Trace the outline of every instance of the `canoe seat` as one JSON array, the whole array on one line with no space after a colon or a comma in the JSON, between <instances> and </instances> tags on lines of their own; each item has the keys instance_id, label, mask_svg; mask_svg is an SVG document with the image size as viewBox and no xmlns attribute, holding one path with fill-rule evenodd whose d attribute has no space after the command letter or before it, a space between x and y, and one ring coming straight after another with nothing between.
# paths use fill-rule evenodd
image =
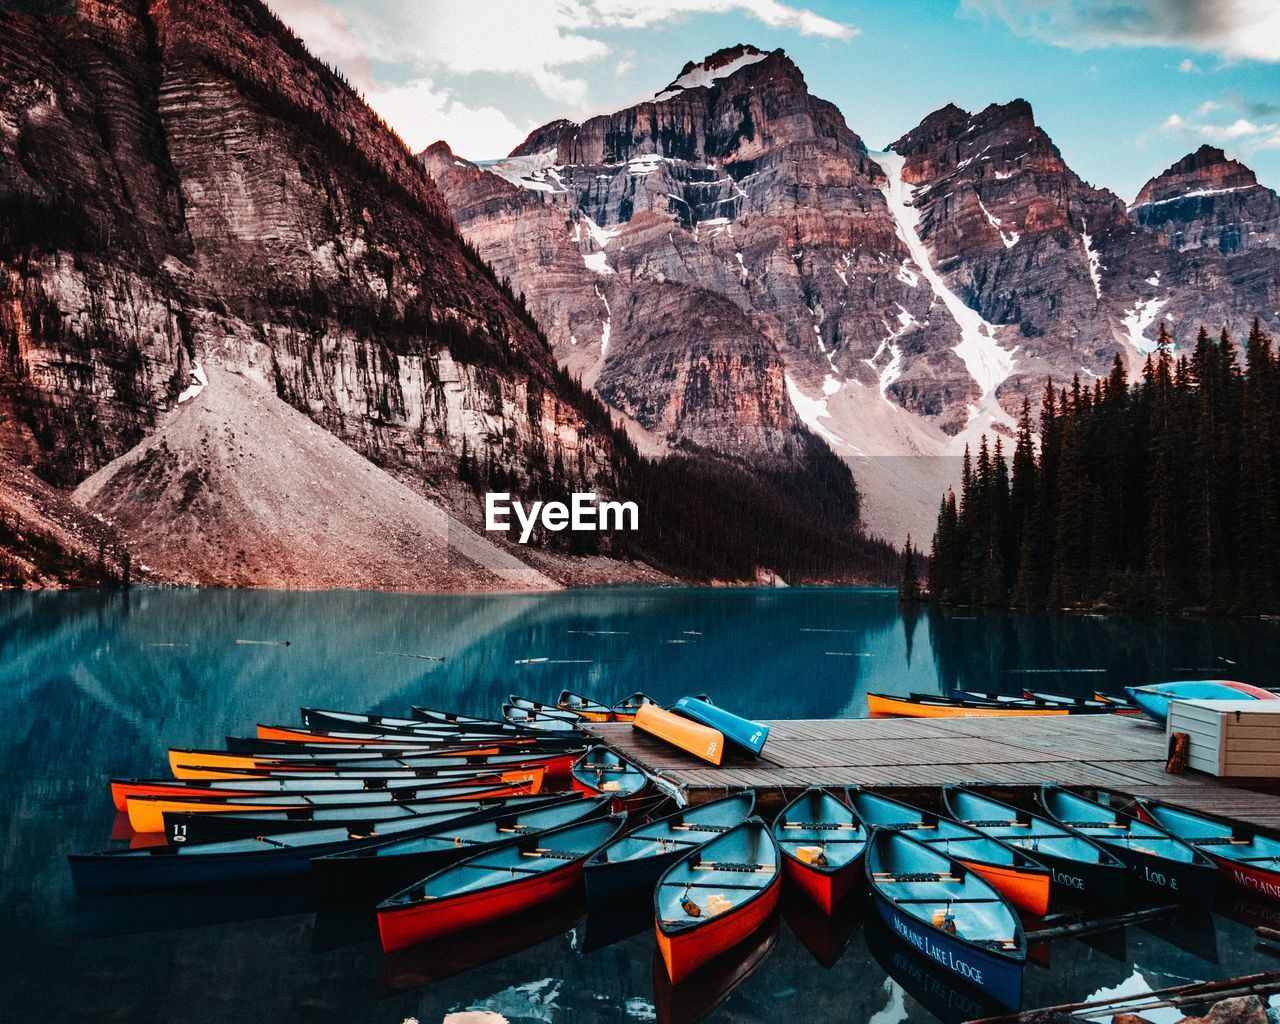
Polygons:
<instances>
[{"instance_id":1,"label":"canoe seat","mask_svg":"<svg viewBox=\"0 0 1280 1024\"><path fill-rule=\"evenodd\" d=\"M787 822L782 826L786 829L805 830L819 830L842 831L858 830L858 826L849 823L829 822L808 823L800 822Z\"/></svg>"},{"instance_id":2,"label":"canoe seat","mask_svg":"<svg viewBox=\"0 0 1280 1024\"><path fill-rule=\"evenodd\" d=\"M1185 841L1197 846L1206 845L1249 845L1251 840L1243 839L1239 839L1233 836L1227 836L1225 837L1213 837L1186 839Z\"/></svg>"},{"instance_id":3,"label":"canoe seat","mask_svg":"<svg viewBox=\"0 0 1280 1024\"><path fill-rule=\"evenodd\" d=\"M932 872L915 872L917 873L876 874L877 880L888 882L933 882L958 880L957 876Z\"/></svg>"},{"instance_id":4,"label":"canoe seat","mask_svg":"<svg viewBox=\"0 0 1280 1024\"><path fill-rule=\"evenodd\" d=\"M570 851L538 848L534 851L522 852L522 856L569 860L577 859L583 856L582 851Z\"/></svg>"},{"instance_id":5,"label":"canoe seat","mask_svg":"<svg viewBox=\"0 0 1280 1024\"><path fill-rule=\"evenodd\" d=\"M937 826L927 825L922 821L915 821L913 822L900 822L881 824L877 824L873 827L888 831L902 831L932 829Z\"/></svg>"},{"instance_id":6,"label":"canoe seat","mask_svg":"<svg viewBox=\"0 0 1280 1024\"><path fill-rule=\"evenodd\" d=\"M728 862L702 862L694 866L697 870L714 870L745 873L753 873L770 870L770 866L756 863Z\"/></svg>"},{"instance_id":7,"label":"canoe seat","mask_svg":"<svg viewBox=\"0 0 1280 1024\"><path fill-rule=\"evenodd\" d=\"M683 823L670 826L672 830L695 831L700 831L720 833L725 833L737 826L692 823L686 824Z\"/></svg>"},{"instance_id":8,"label":"canoe seat","mask_svg":"<svg viewBox=\"0 0 1280 1024\"><path fill-rule=\"evenodd\" d=\"M1011 819L986 819L970 820L972 819L962 822L967 825L976 828L1009 826L1010 827L1029 827L1030 822L1022 822Z\"/></svg>"},{"instance_id":9,"label":"canoe seat","mask_svg":"<svg viewBox=\"0 0 1280 1024\"><path fill-rule=\"evenodd\" d=\"M1124 828L1128 827L1124 823L1093 820L1080 820L1076 821L1066 820L1058 822L1062 825L1073 828L1103 827L1108 828Z\"/></svg>"}]
</instances>

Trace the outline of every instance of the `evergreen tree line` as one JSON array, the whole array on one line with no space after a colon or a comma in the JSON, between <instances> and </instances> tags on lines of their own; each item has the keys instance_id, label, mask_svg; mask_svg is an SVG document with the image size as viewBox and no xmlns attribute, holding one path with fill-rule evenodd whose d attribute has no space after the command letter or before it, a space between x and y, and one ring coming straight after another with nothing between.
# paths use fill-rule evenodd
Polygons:
<instances>
[{"instance_id":1,"label":"evergreen tree line","mask_svg":"<svg viewBox=\"0 0 1280 1024\"><path fill-rule=\"evenodd\" d=\"M984 435L975 458L966 448L960 496L949 490L942 502L929 563L929 587L932 599L945 603L1032 608L1095 608L1247 614L1280 613L1280 364L1271 341L1255 320L1242 353L1225 328L1216 340L1202 327L1192 353L1175 357L1171 338L1162 323L1156 351L1146 359L1141 380L1131 387L1118 355L1108 376L1057 390L1047 381L1039 413L1039 446L1035 444L1031 403L1024 399L1011 456L1000 437L991 446Z\"/></svg>"}]
</instances>

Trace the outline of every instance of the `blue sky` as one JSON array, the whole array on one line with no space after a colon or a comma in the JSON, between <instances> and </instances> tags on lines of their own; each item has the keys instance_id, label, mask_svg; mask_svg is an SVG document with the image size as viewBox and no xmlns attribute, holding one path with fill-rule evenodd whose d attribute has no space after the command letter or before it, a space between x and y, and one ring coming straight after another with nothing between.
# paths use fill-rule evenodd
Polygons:
<instances>
[{"instance_id":1,"label":"blue sky","mask_svg":"<svg viewBox=\"0 0 1280 1024\"><path fill-rule=\"evenodd\" d=\"M318 55L341 67L415 150L443 137L461 154L474 160L503 155L536 125L564 115L577 120L651 96L675 77L684 63L738 42L785 49L802 69L813 93L834 102L872 150L881 148L949 101L971 110L1018 97L1026 98L1070 165L1087 180L1131 199L1143 182L1204 141L1220 146L1255 169L1264 183L1280 187L1280 3L1275 0L902 0L866 2L819 0L445 0L267 0Z\"/></svg>"}]
</instances>

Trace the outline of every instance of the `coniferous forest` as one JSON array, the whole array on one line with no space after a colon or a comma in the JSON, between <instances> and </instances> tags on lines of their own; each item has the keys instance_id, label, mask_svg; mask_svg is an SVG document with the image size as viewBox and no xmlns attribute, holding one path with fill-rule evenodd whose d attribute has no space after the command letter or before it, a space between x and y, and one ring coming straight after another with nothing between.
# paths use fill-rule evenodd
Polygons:
<instances>
[{"instance_id":1,"label":"coniferous forest","mask_svg":"<svg viewBox=\"0 0 1280 1024\"><path fill-rule=\"evenodd\" d=\"M931 598L944 603L1031 608L1099 608L1140 611L1258 614L1280 612L1280 367L1272 341L1255 322L1242 351L1225 330L1215 339L1202 327L1193 351L1178 356L1162 323L1156 351L1147 358L1139 381L1131 383L1118 356L1108 377L1057 389L1047 381L1039 412L1039 446L1030 401L1024 401L1011 453L1001 438L966 453L960 494L949 491L942 502L928 566Z\"/></svg>"}]
</instances>

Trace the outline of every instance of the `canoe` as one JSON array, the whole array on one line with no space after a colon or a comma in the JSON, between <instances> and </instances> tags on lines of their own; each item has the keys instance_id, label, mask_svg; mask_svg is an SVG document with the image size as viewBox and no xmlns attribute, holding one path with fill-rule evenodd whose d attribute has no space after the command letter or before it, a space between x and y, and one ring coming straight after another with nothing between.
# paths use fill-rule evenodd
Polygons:
<instances>
[{"instance_id":1,"label":"canoe","mask_svg":"<svg viewBox=\"0 0 1280 1024\"><path fill-rule=\"evenodd\" d=\"M467 743L513 745L535 742L536 736L526 732L511 735L477 732L462 732L446 729L435 731L386 729L379 732L322 729L297 726L259 724L256 728L257 740L281 741L285 743L382 746L392 745L411 746L416 744L461 745Z\"/></svg>"},{"instance_id":2,"label":"canoe","mask_svg":"<svg viewBox=\"0 0 1280 1024\"><path fill-rule=\"evenodd\" d=\"M353 831L363 831L382 821L393 821L446 811L455 816L486 809L515 811L579 799L571 794L541 794L444 801L434 800L412 801L370 805L327 805L245 812L232 811L222 814L175 812L164 814L165 838L172 843L198 843L346 826Z\"/></svg>"},{"instance_id":3,"label":"canoe","mask_svg":"<svg viewBox=\"0 0 1280 1024\"><path fill-rule=\"evenodd\" d=\"M1211 815L1187 810L1155 800L1141 799L1136 804L1143 819L1164 829L1205 855L1218 866L1221 879L1273 901L1280 901L1280 839L1256 834L1241 824Z\"/></svg>"},{"instance_id":4,"label":"canoe","mask_svg":"<svg viewBox=\"0 0 1280 1024\"><path fill-rule=\"evenodd\" d=\"M983 691L957 690L951 690L949 697L959 703L968 704L972 703L1038 707L1063 707L1081 712L1112 713L1117 709L1114 705L1092 698L1076 697L1024 690L1016 695L1010 695ZM933 695L912 693L913 697L929 697Z\"/></svg>"},{"instance_id":5,"label":"canoe","mask_svg":"<svg viewBox=\"0 0 1280 1024\"><path fill-rule=\"evenodd\" d=\"M452 712L415 705L410 709L414 718L424 722L461 726L478 731L507 732L515 728L511 723L502 720L469 716Z\"/></svg>"},{"instance_id":6,"label":"canoe","mask_svg":"<svg viewBox=\"0 0 1280 1024\"><path fill-rule=\"evenodd\" d=\"M943 788L944 805L952 818L984 834L1025 851L1052 871L1051 896L1066 902L1118 906L1126 902L1129 868L1105 848L1049 819L957 786L949 785Z\"/></svg>"},{"instance_id":7,"label":"canoe","mask_svg":"<svg viewBox=\"0 0 1280 1024\"><path fill-rule=\"evenodd\" d=\"M996 706L972 707L948 701L942 698L918 699L886 694L868 693L867 697L869 717L886 717L950 718L963 717L998 717L1065 716L1069 713L1063 708L1035 706L1000 707Z\"/></svg>"},{"instance_id":8,"label":"canoe","mask_svg":"<svg viewBox=\"0 0 1280 1024\"><path fill-rule=\"evenodd\" d=\"M581 713L514 694L508 696L508 703L514 707L571 721L581 721L586 720Z\"/></svg>"},{"instance_id":9,"label":"canoe","mask_svg":"<svg viewBox=\"0 0 1280 1024\"><path fill-rule=\"evenodd\" d=\"M505 752L496 746L478 747L469 745L442 748L418 747L407 750L322 748L305 750L276 748L242 752L180 748L169 748L168 755L170 770L177 778L204 777L185 773L226 768L248 769L265 765L275 767L287 764L335 766L344 762L370 762L401 758L465 758L490 756Z\"/></svg>"},{"instance_id":10,"label":"canoe","mask_svg":"<svg viewBox=\"0 0 1280 1024\"><path fill-rule=\"evenodd\" d=\"M1041 803L1050 817L1059 823L1103 845L1129 866L1132 878L1145 889L1193 906L1208 907L1212 904L1216 889L1217 869L1214 862L1163 828L1122 813L1113 808L1052 785L1045 785L1040 792Z\"/></svg>"},{"instance_id":11,"label":"canoe","mask_svg":"<svg viewBox=\"0 0 1280 1024\"><path fill-rule=\"evenodd\" d=\"M677 984L714 958L747 939L772 916L777 907L781 885L780 853L769 827L753 817L686 855L663 874L654 892L655 930L658 946L671 981Z\"/></svg>"},{"instance_id":12,"label":"canoe","mask_svg":"<svg viewBox=\"0 0 1280 1024\"><path fill-rule=\"evenodd\" d=\"M446 812L378 823L373 831L357 833L343 827L198 844L171 844L135 850L117 850L68 857L76 892L82 897L118 894L128 892L236 883L240 884L308 875L315 856L385 841L388 836L404 836L442 826L452 817L460 823L494 813L490 809L457 816Z\"/></svg>"},{"instance_id":13,"label":"canoe","mask_svg":"<svg viewBox=\"0 0 1280 1024\"><path fill-rule=\"evenodd\" d=\"M638 691L631 694L614 704L612 708L613 720L621 722L629 722L633 720L636 712L642 705L654 703L653 699L643 692Z\"/></svg>"},{"instance_id":14,"label":"canoe","mask_svg":"<svg viewBox=\"0 0 1280 1024\"><path fill-rule=\"evenodd\" d=\"M725 740L743 749L754 756L759 756L768 738L770 727L733 714L717 706L686 695L677 701L669 709L721 733Z\"/></svg>"},{"instance_id":15,"label":"canoe","mask_svg":"<svg viewBox=\"0 0 1280 1024\"><path fill-rule=\"evenodd\" d=\"M129 797L154 796L171 798L228 797L252 797L269 794L297 794L387 791L392 793L436 783L462 786L470 784L489 786L495 781L526 786L528 792L535 794L542 790L544 770L536 765L502 771L485 767L460 769L427 776L410 774L391 778L350 773L336 774L330 777L258 778L218 780L177 780L155 779L111 780L110 787L116 811L126 812Z\"/></svg>"},{"instance_id":16,"label":"canoe","mask_svg":"<svg viewBox=\"0 0 1280 1024\"><path fill-rule=\"evenodd\" d=\"M303 707L300 712L303 725L309 728L357 732L383 732L387 731L450 735L486 736L495 733L506 735L524 735L523 731L508 723L484 723L478 720L468 725L457 721L433 720L427 721L416 717L408 718L330 710Z\"/></svg>"},{"instance_id":17,"label":"canoe","mask_svg":"<svg viewBox=\"0 0 1280 1024\"><path fill-rule=\"evenodd\" d=\"M494 734L482 740L452 739L446 741L399 736L393 742L368 733L360 742L342 742L287 740L266 740L256 737L227 736L224 740L224 747L227 753L246 755L296 754L310 756L341 752L362 754L367 757L389 754L429 754L435 752L499 753L506 745L505 738Z\"/></svg>"},{"instance_id":18,"label":"canoe","mask_svg":"<svg viewBox=\"0 0 1280 1024\"><path fill-rule=\"evenodd\" d=\"M1135 687L1126 687L1125 691L1145 714L1162 726L1167 720L1169 702L1175 700L1224 700L1277 699L1277 694L1247 684L1221 680L1186 680Z\"/></svg>"},{"instance_id":19,"label":"canoe","mask_svg":"<svg viewBox=\"0 0 1280 1024\"><path fill-rule=\"evenodd\" d=\"M562 691L556 703L557 708L576 713L586 720L596 722L610 722L613 718L612 710L609 706L567 689Z\"/></svg>"},{"instance_id":20,"label":"canoe","mask_svg":"<svg viewBox=\"0 0 1280 1024\"><path fill-rule=\"evenodd\" d=\"M722 762L725 744L723 736L719 731L663 709L654 704L642 706L638 711L633 722L633 727L650 734L699 758L717 766Z\"/></svg>"},{"instance_id":21,"label":"canoe","mask_svg":"<svg viewBox=\"0 0 1280 1024\"><path fill-rule=\"evenodd\" d=\"M1043 916L1049 911L1052 888L1052 871L1027 853L985 835L977 830L900 801L864 790L849 789L848 801L866 826L876 829L909 833L914 840L964 864L980 875L1016 907L1036 916Z\"/></svg>"},{"instance_id":22,"label":"canoe","mask_svg":"<svg viewBox=\"0 0 1280 1024\"><path fill-rule=\"evenodd\" d=\"M653 1014L657 1024L700 1024L743 985L771 955L777 943L780 929L778 918L774 915L741 943L718 956L678 984L671 980L661 955L655 951L652 968Z\"/></svg>"},{"instance_id":23,"label":"canoe","mask_svg":"<svg viewBox=\"0 0 1280 1024\"><path fill-rule=\"evenodd\" d=\"M1029 699L1049 703L1063 704L1107 711L1114 713L1122 713L1127 709L1131 711L1137 711L1129 705L1115 701L1102 700L1095 696L1089 697L1073 697L1028 690L1023 690L1023 696Z\"/></svg>"},{"instance_id":24,"label":"canoe","mask_svg":"<svg viewBox=\"0 0 1280 1024\"><path fill-rule=\"evenodd\" d=\"M1016 913L995 888L965 864L902 833L877 829L871 837L866 857L868 876L878 913L892 934L926 955L951 974L1011 1009L1020 1006L1023 969L1028 946Z\"/></svg>"},{"instance_id":25,"label":"canoe","mask_svg":"<svg viewBox=\"0 0 1280 1024\"><path fill-rule=\"evenodd\" d=\"M958 1024L1006 1015L1011 1007L996 1001L972 983L964 981L937 961L900 936L892 933L878 913L866 920L862 933L866 947L872 958L902 990L936 1019L936 1024Z\"/></svg>"},{"instance_id":26,"label":"canoe","mask_svg":"<svg viewBox=\"0 0 1280 1024\"><path fill-rule=\"evenodd\" d=\"M578 716L560 716L504 703L502 710L503 717L509 722L526 728L553 733L560 732L577 734L579 732L577 723L583 720Z\"/></svg>"},{"instance_id":27,"label":"canoe","mask_svg":"<svg viewBox=\"0 0 1280 1024\"><path fill-rule=\"evenodd\" d=\"M783 868L786 878L827 914L832 914L854 888L860 885L864 876L864 857L868 833L854 810L826 790L813 786L785 807L774 822L773 834L783 857Z\"/></svg>"},{"instance_id":28,"label":"canoe","mask_svg":"<svg viewBox=\"0 0 1280 1024\"><path fill-rule=\"evenodd\" d=\"M349 853L319 858L313 866L315 882L323 897L331 899L347 899L356 895L369 895L381 899L483 849L572 824L603 817L610 812L609 798L573 799L549 806L498 812L474 823L453 823L409 837L364 846Z\"/></svg>"},{"instance_id":29,"label":"canoe","mask_svg":"<svg viewBox=\"0 0 1280 1024\"><path fill-rule=\"evenodd\" d=\"M506 784L495 778L489 786L470 784L465 786L433 784L394 791L383 790L322 793L268 795L247 797L217 797L171 798L152 796L131 797L126 801L130 825L136 833L164 832L164 814L180 811L194 813L229 813L329 805L369 805L426 799L439 800L462 800L528 794L528 788L521 784Z\"/></svg>"},{"instance_id":30,"label":"canoe","mask_svg":"<svg viewBox=\"0 0 1280 1024\"><path fill-rule=\"evenodd\" d=\"M584 881L588 905L593 909L642 894L647 898L663 873L692 850L741 825L754 812L755 791L747 791L693 807L686 807L666 816L638 826L597 852L584 866ZM651 924L651 912L646 918L646 924Z\"/></svg>"},{"instance_id":31,"label":"canoe","mask_svg":"<svg viewBox=\"0 0 1280 1024\"><path fill-rule=\"evenodd\" d=\"M580 891L583 862L620 832L626 816L610 816L555 829L485 850L428 877L381 902L376 909L381 945L387 952L480 925L544 904Z\"/></svg>"},{"instance_id":32,"label":"canoe","mask_svg":"<svg viewBox=\"0 0 1280 1024\"><path fill-rule=\"evenodd\" d=\"M576 747L561 751L543 753L527 748L518 752L486 755L386 757L367 758L362 756L315 759L295 757L278 760L251 758L245 767L204 766L199 755L189 758L179 754L170 760L179 766L173 769L174 778L181 780L311 777L340 777L346 775L393 778L429 777L467 771L501 772L523 768L541 768L548 779L567 778L572 765L585 750Z\"/></svg>"},{"instance_id":33,"label":"canoe","mask_svg":"<svg viewBox=\"0 0 1280 1024\"><path fill-rule=\"evenodd\" d=\"M631 798L641 797L650 789L652 782L642 770L614 751L604 746L596 746L584 753L575 763L571 771L571 784L573 789L589 796L606 795L615 801L615 809L623 809L622 803Z\"/></svg>"}]
</instances>

